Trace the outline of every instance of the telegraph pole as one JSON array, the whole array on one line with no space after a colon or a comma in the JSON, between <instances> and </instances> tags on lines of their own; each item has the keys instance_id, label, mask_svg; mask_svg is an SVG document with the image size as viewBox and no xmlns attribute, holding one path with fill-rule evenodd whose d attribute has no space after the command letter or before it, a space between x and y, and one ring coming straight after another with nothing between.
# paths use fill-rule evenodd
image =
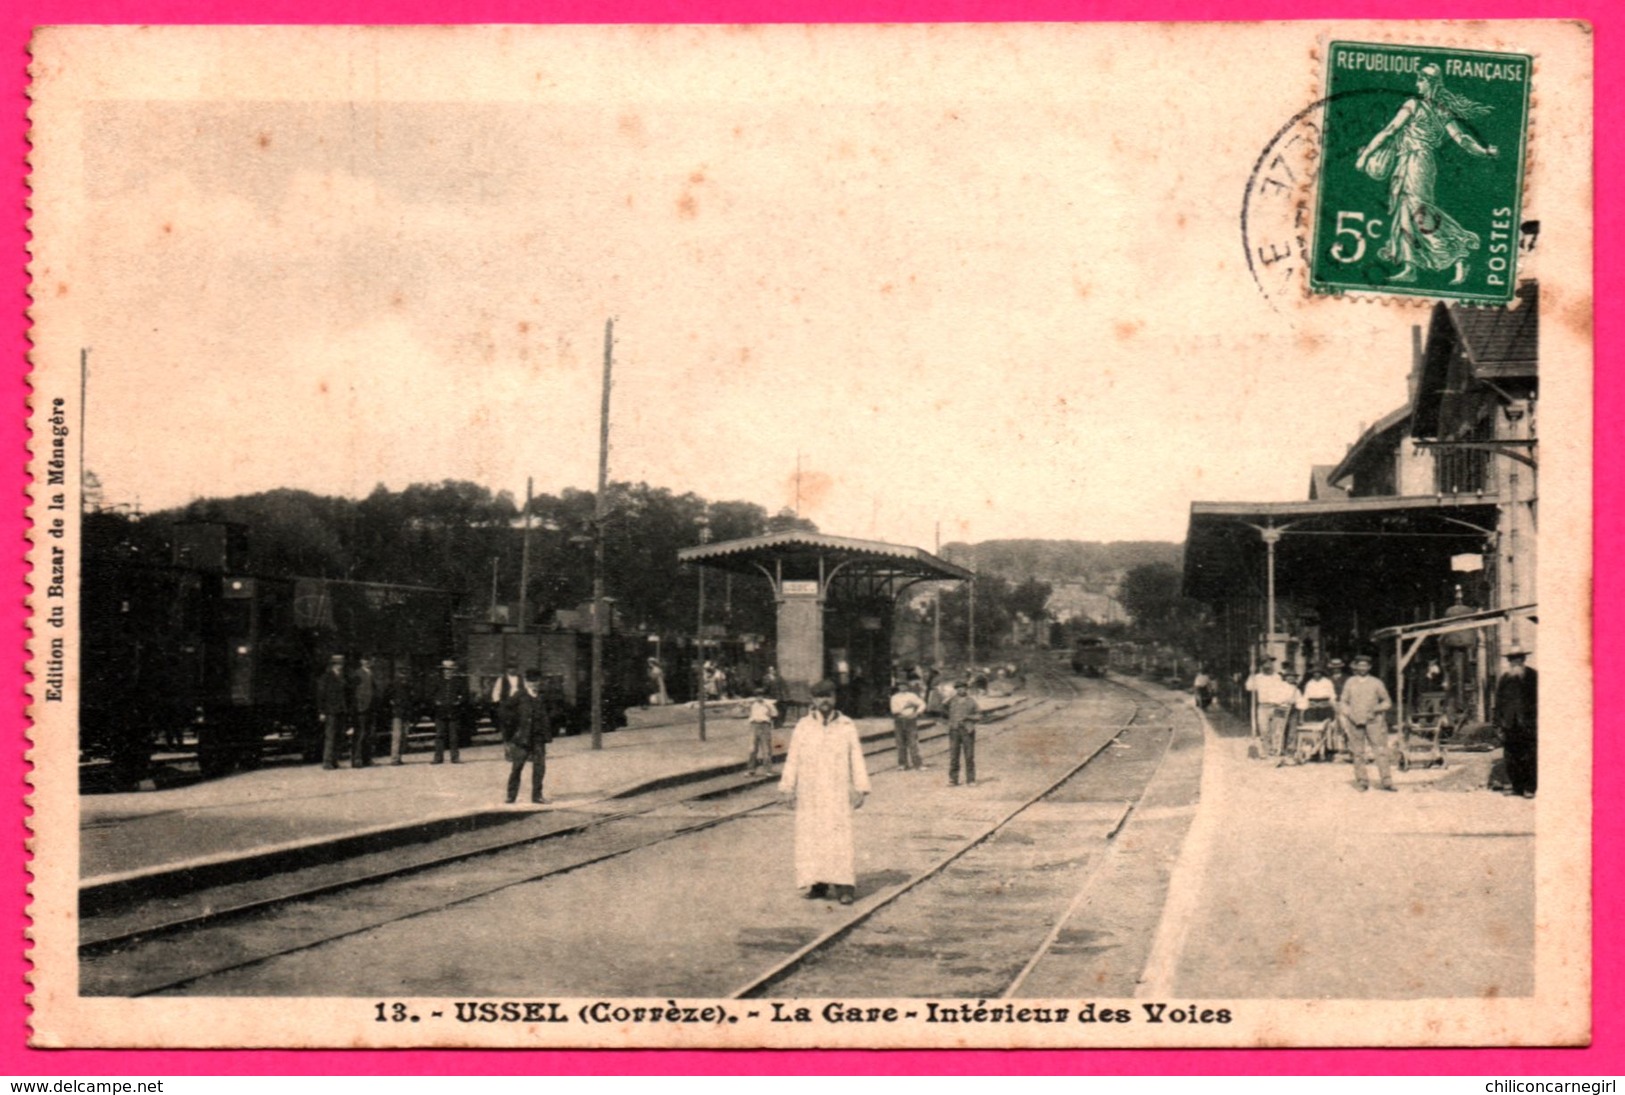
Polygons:
<instances>
[{"instance_id":1,"label":"telegraph pole","mask_svg":"<svg viewBox=\"0 0 1625 1095\"><path fill-rule=\"evenodd\" d=\"M704 639L706 596L705 567L703 561L698 568L698 599L696 645L696 670L698 686L698 724L699 740L703 742L707 737L707 712L706 701L707 683ZM698 520L700 545L708 543L710 538L709 515L703 512Z\"/></svg>"},{"instance_id":2,"label":"telegraph pole","mask_svg":"<svg viewBox=\"0 0 1625 1095\"><path fill-rule=\"evenodd\" d=\"M522 634L526 627L528 616L528 584L530 568L531 536L531 511L533 492L533 477L527 477L527 487L524 516L519 597L519 617L518 622Z\"/></svg>"},{"instance_id":3,"label":"telegraph pole","mask_svg":"<svg viewBox=\"0 0 1625 1095\"><path fill-rule=\"evenodd\" d=\"M933 665L938 667L942 665L940 599L943 587L938 583L933 600ZM935 535L934 554L940 557L941 549L940 536L941 528L939 519L935 526Z\"/></svg>"},{"instance_id":4,"label":"telegraph pole","mask_svg":"<svg viewBox=\"0 0 1625 1095\"><path fill-rule=\"evenodd\" d=\"M968 658L970 665L974 667L976 660L976 642L975 637L976 615L976 575L974 569L969 584L968 625Z\"/></svg>"},{"instance_id":5,"label":"telegraph pole","mask_svg":"<svg viewBox=\"0 0 1625 1095\"><path fill-rule=\"evenodd\" d=\"M601 404L598 473L594 507L593 607L592 613L591 660L591 747L595 750L602 750L603 718L603 662L605 538L604 534L609 446L609 419L611 388L613 341L613 318L606 321Z\"/></svg>"}]
</instances>

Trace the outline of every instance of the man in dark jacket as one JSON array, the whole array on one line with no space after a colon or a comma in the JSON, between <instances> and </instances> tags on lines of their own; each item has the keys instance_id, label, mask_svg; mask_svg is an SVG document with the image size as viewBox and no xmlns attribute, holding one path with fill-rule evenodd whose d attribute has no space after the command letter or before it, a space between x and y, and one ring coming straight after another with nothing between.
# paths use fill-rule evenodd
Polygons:
<instances>
[{"instance_id":1,"label":"man in dark jacket","mask_svg":"<svg viewBox=\"0 0 1625 1095\"><path fill-rule=\"evenodd\" d=\"M498 678L493 686L490 698L494 708L494 719L501 738L505 741L510 739L517 725L525 678L514 659L508 659L503 675Z\"/></svg>"},{"instance_id":2,"label":"man in dark jacket","mask_svg":"<svg viewBox=\"0 0 1625 1095\"><path fill-rule=\"evenodd\" d=\"M975 730L980 717L979 706L971 695L969 678L956 681L954 694L948 701L946 709L950 747L949 778L950 785L958 786L961 757L964 761L967 784L976 784L975 751Z\"/></svg>"},{"instance_id":3,"label":"man in dark jacket","mask_svg":"<svg viewBox=\"0 0 1625 1095\"><path fill-rule=\"evenodd\" d=\"M524 767L528 760L532 764L531 803L544 804L543 787L546 764L545 748L552 737L551 718L548 709L548 700L541 687L541 676L539 670L532 669L525 672L522 686L512 699L513 720L503 724L503 737L506 755L511 765L506 788L506 803L516 802Z\"/></svg>"},{"instance_id":4,"label":"man in dark jacket","mask_svg":"<svg viewBox=\"0 0 1625 1095\"><path fill-rule=\"evenodd\" d=\"M344 673L344 655L336 654L331 656L328 670L319 679L317 685L317 710L323 726L323 769L330 770L337 768L337 755L344 735L349 706L348 688Z\"/></svg>"},{"instance_id":5,"label":"man in dark jacket","mask_svg":"<svg viewBox=\"0 0 1625 1095\"><path fill-rule=\"evenodd\" d=\"M437 684L435 694L435 738L433 764L443 763L445 753L449 747L451 763L460 763L459 752L459 710L462 698L456 671L456 661L446 660L441 663L441 677Z\"/></svg>"},{"instance_id":6,"label":"man in dark jacket","mask_svg":"<svg viewBox=\"0 0 1625 1095\"><path fill-rule=\"evenodd\" d=\"M355 730L352 746L351 767L356 768L371 766L373 758L373 743L377 708L379 704L381 690L375 677L371 657L362 656L353 684L352 698L355 717Z\"/></svg>"},{"instance_id":7,"label":"man in dark jacket","mask_svg":"<svg viewBox=\"0 0 1625 1095\"><path fill-rule=\"evenodd\" d=\"M1537 717L1538 713L1537 672L1525 665L1528 651L1515 647L1506 653L1508 668L1498 681L1495 694L1495 721L1503 739L1504 759L1511 793L1534 798L1537 786Z\"/></svg>"}]
</instances>

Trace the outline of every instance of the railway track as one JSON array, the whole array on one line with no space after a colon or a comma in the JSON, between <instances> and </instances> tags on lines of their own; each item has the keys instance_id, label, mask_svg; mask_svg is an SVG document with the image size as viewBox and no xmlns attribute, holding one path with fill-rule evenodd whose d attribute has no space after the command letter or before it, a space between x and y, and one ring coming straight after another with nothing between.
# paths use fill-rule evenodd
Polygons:
<instances>
[{"instance_id":1,"label":"railway track","mask_svg":"<svg viewBox=\"0 0 1625 1095\"><path fill-rule=\"evenodd\" d=\"M86 995L138 996L183 991L196 982L360 934L397 921L431 915L515 887L547 880L735 821L778 804L767 779L732 775L641 797L635 805L581 818L554 811L503 827L503 834L471 833L441 841L430 847L370 855L267 880L215 888L84 919L81 924L81 992ZM993 726L1021 721L1055 704L1048 697L1011 706ZM928 756L944 756L945 731L921 735ZM892 745L884 741L865 746L868 755L890 753ZM319 906L334 915L297 916L298 908ZM414 886L391 886L416 875Z\"/></svg>"},{"instance_id":2,"label":"railway track","mask_svg":"<svg viewBox=\"0 0 1625 1095\"><path fill-rule=\"evenodd\" d=\"M869 997L951 996L994 999L1015 996L1057 945L1076 946L1077 929L1067 928L1086 899L1117 838L1160 763L1171 737L1157 716L1166 715L1167 705L1141 690L1113 679L1105 683L1137 697L1133 713L1051 783L1012 805L909 882L846 917L763 974L732 990L732 998L848 996L856 985ZM1080 825L1095 826L1088 855L1079 856ZM1080 691L1078 682L1046 666L1045 677ZM1096 809L1103 788L1122 809ZM1103 777L1103 765L1126 770Z\"/></svg>"}]
</instances>

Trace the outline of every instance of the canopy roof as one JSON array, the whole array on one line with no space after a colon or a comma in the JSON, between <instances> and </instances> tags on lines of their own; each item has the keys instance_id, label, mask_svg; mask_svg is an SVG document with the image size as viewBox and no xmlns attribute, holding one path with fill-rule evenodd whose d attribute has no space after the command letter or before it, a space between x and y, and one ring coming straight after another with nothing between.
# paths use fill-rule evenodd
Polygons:
<instances>
[{"instance_id":1,"label":"canopy roof","mask_svg":"<svg viewBox=\"0 0 1625 1095\"><path fill-rule=\"evenodd\" d=\"M1405 572L1433 568L1452 554L1482 552L1496 525L1496 505L1465 497L1427 495L1268 503L1193 503L1185 551L1184 594L1210 603L1253 592L1262 585L1265 550L1260 528L1285 529L1276 552L1277 586L1283 596L1293 590L1390 583Z\"/></svg>"},{"instance_id":2,"label":"canopy roof","mask_svg":"<svg viewBox=\"0 0 1625 1095\"><path fill-rule=\"evenodd\" d=\"M680 549L678 560L749 575L765 575L776 585L785 580L819 580L827 587L833 582L857 583L871 592L894 596L903 586L926 580L964 580L973 577L972 572L915 547L801 531L789 531Z\"/></svg>"}]
</instances>

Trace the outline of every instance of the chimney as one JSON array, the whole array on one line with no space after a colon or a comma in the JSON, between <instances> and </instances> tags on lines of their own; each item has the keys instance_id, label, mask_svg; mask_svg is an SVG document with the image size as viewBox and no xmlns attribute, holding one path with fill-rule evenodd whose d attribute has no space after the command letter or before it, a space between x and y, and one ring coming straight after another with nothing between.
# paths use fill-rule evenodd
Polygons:
<instances>
[{"instance_id":1,"label":"chimney","mask_svg":"<svg viewBox=\"0 0 1625 1095\"><path fill-rule=\"evenodd\" d=\"M1413 324L1411 329L1412 337L1412 353L1413 359L1411 372L1408 378L1408 397L1413 406L1417 400L1423 369L1423 346L1422 329L1419 324Z\"/></svg>"}]
</instances>

